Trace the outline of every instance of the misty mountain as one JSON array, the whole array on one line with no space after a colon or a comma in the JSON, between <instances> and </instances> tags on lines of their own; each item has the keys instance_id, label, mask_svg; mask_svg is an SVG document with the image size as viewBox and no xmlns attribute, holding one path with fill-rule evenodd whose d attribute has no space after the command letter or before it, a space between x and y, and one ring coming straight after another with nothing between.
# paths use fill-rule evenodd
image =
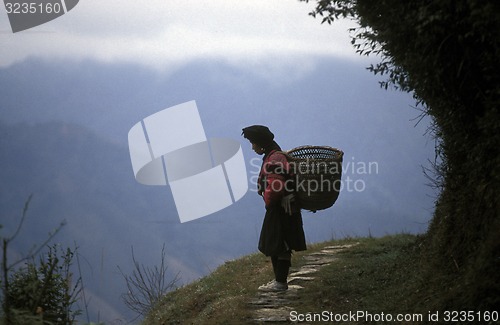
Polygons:
<instances>
[{"instance_id":1,"label":"misty mountain","mask_svg":"<svg viewBox=\"0 0 500 325\"><path fill-rule=\"evenodd\" d=\"M243 234L231 235L232 223L213 220L219 233L214 238L213 226L202 221L180 226L173 202L164 186L163 191L154 187L138 186L133 177L127 149L106 141L78 125L59 122L50 122L42 124L0 124L0 150L2 154L0 177L2 185L0 189L0 203L2 210L3 237L13 233L18 222L24 201L33 193L26 221L19 239L13 243L15 250L23 256L34 244L40 244L51 230L65 220L67 224L56 237L54 241L69 247L79 246L78 251L89 264L84 265L88 273L83 275L90 293L116 306L124 284L117 272L118 265L124 270L131 270L131 247L133 247L137 259L147 265L154 264L160 255L161 247L165 242L172 276L180 271L182 283L205 274L225 260L250 251L254 238L241 239L247 237ZM113 313L104 306L92 306L103 313ZM227 239L231 244L225 243L220 239ZM157 220L160 213L162 220Z\"/></svg>"},{"instance_id":2,"label":"misty mountain","mask_svg":"<svg viewBox=\"0 0 500 325\"><path fill-rule=\"evenodd\" d=\"M250 190L245 197L228 208L198 220L180 224L169 187L141 185L134 180L126 139L129 128L145 117L167 107L195 99L208 137L226 137L238 139L242 144L250 180L258 171L260 160L240 136L241 128L251 124L268 124L284 149L309 144L336 146L345 151L343 180L351 180L351 189L346 184L334 208L315 213L303 212L307 241L314 242L347 236L380 235L405 231L417 233L426 229L433 204L420 169L432 155L434 150L423 134L428 123L425 119L415 128L412 120L418 113L408 108L411 99L406 94L380 91L375 78L354 64L325 60L308 69L283 68L267 73L240 70L220 62L198 62L169 73L154 71L134 65L66 62L50 63L38 60L30 60L0 70L0 204L2 236L8 236L16 226L25 200L33 193L26 223L20 237L13 244L13 254L22 254L45 237L65 219L67 223L54 241L70 247L77 245L83 261L82 274L91 302L92 320L99 312L101 320L126 319L131 316L119 299L125 288L117 266L126 272L132 270L131 247L138 261L147 265L157 265L164 242L171 276L179 273L184 284L208 273L223 262L255 251L263 213L262 200Z\"/></svg>"}]
</instances>

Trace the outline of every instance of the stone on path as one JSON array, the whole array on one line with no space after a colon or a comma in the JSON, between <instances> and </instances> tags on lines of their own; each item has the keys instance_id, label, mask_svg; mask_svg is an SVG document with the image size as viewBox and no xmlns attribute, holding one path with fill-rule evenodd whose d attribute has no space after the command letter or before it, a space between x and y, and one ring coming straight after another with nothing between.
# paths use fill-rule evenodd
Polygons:
<instances>
[{"instance_id":1,"label":"stone on path","mask_svg":"<svg viewBox=\"0 0 500 325\"><path fill-rule=\"evenodd\" d=\"M260 324L265 323L271 323L288 322L291 310L297 310L293 307L299 298L298 291L306 286L307 282L314 281L315 278L311 275L315 273L322 267L338 260L334 255L339 252L345 249L350 248L358 244L359 243L331 246L324 247L321 251L312 253L302 258L306 261L304 265L290 274L288 280L289 290L281 292L259 292L256 298L252 299L249 303L250 307L254 309L253 314L253 321ZM300 283L301 285L295 284Z\"/></svg>"}]
</instances>

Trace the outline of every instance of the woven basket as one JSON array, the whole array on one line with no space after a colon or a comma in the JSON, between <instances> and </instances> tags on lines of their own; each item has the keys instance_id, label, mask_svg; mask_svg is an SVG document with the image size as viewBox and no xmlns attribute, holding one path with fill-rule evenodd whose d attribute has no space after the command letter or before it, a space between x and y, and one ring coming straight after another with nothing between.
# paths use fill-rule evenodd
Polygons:
<instances>
[{"instance_id":1,"label":"woven basket","mask_svg":"<svg viewBox=\"0 0 500 325\"><path fill-rule=\"evenodd\" d=\"M292 171L295 175L295 184L296 194L300 207L303 209L315 212L315 211L329 208L334 204L338 197L341 185L341 180L343 153L340 149L324 146L302 146L290 150L286 152L287 157Z\"/></svg>"}]
</instances>

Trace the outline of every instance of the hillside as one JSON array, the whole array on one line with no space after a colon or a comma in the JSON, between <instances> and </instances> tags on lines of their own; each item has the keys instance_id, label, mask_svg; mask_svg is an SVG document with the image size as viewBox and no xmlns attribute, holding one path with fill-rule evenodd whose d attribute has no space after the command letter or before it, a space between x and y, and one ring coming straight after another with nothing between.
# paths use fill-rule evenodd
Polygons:
<instances>
[{"instance_id":1,"label":"hillside","mask_svg":"<svg viewBox=\"0 0 500 325\"><path fill-rule=\"evenodd\" d=\"M378 236L399 232L420 233L426 230L433 203L433 191L427 185L420 168L433 153L433 148L424 135L428 120L414 126L416 112L407 108L412 99L406 94L381 92L374 78L354 63L323 57L313 69L292 80L286 72L284 82L271 83L251 73L214 60L195 62L170 75L154 72L143 67L124 64L105 64L93 61L52 63L33 58L0 70L0 153L0 200L2 236L13 232L21 209L29 195L33 194L22 236L11 247L20 255L45 238L48 232L65 220L66 225L53 242L66 246L78 245L87 295L90 299L90 319L109 323L119 319L125 321L134 317L120 299L126 288L116 266L128 274L133 268L131 253L132 246L139 262L149 266L155 265L165 243L171 277L180 272L181 283L187 283L207 274L226 261L254 252L264 211L260 198L251 191L235 204L219 212L196 221L180 224L170 188L139 185L134 179L127 146L127 131L139 120L164 108L190 100L196 100L208 137L226 137L241 141L247 167L250 189L255 190L255 176L260 167L260 157L255 155L240 134L244 125L280 120L280 116L289 116L289 124L273 123L272 127L282 147L287 149L306 144L323 144L339 147L345 151L345 181L350 180L334 208L303 216L307 242L313 243L346 236ZM372 170L364 167L372 163L378 166ZM331 82L331 70L339 77Z\"/></svg>"},{"instance_id":2,"label":"hillside","mask_svg":"<svg viewBox=\"0 0 500 325\"><path fill-rule=\"evenodd\" d=\"M421 237L402 234L377 238L355 238L321 243L311 246L307 251L294 254L292 272L302 274L285 295L279 294L264 300L258 294L258 286L270 280L272 275L270 262L261 254L254 254L224 264L208 276L168 294L146 317L143 324L198 324L202 323L233 324L261 323L274 317L275 321L284 320L280 317L286 316L289 321L342 321L362 323L378 321L382 323L402 317L406 324L451 320L454 315L446 312L460 308L462 302L455 306L446 304L446 287L454 281L453 277L430 280L425 264L420 259ZM312 276L297 271L316 263L314 258L323 252L331 252L330 263L323 265ZM471 310L468 319L498 321L498 312ZM267 309L267 319L257 312L263 308ZM469 300L469 306L478 306L481 302ZM482 299L489 299L486 294Z\"/></svg>"}]
</instances>

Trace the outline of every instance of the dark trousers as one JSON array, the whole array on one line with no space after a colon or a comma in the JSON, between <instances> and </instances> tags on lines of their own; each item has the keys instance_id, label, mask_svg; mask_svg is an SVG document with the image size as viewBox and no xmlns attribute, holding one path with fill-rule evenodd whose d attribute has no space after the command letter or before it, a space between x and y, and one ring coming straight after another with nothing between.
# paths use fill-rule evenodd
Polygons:
<instances>
[{"instance_id":1,"label":"dark trousers","mask_svg":"<svg viewBox=\"0 0 500 325\"><path fill-rule=\"evenodd\" d=\"M287 283L287 279L289 271L289 269L291 265L291 253L289 250L287 253L281 254L277 256L271 256L271 259L276 281L282 283Z\"/></svg>"}]
</instances>

